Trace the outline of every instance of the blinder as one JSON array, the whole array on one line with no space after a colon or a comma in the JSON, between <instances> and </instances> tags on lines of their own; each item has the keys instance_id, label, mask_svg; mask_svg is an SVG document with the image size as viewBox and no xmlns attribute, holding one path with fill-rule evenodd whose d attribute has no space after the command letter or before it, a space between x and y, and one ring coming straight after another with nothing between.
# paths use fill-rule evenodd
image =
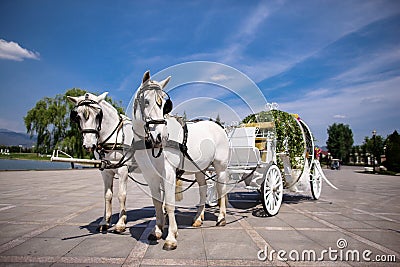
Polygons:
<instances>
[{"instance_id":1,"label":"blinder","mask_svg":"<svg viewBox=\"0 0 400 267\"><path fill-rule=\"evenodd\" d=\"M98 105L98 103L92 100L85 99L77 104L71 111L70 114L70 119L73 123L77 123L79 128L82 133L94 133L98 135L101 129L101 127L103 116L103 112L101 108L97 108L100 110L96 116L96 121L98 121L98 125L96 129L81 129L80 122L80 118L78 114L77 108L81 106L96 108L91 106L93 104Z\"/></svg>"},{"instance_id":2,"label":"blinder","mask_svg":"<svg viewBox=\"0 0 400 267\"><path fill-rule=\"evenodd\" d=\"M171 112L173 108L173 104L168 93L164 92L167 96L168 98L166 100L164 104L163 111L163 115L165 115Z\"/></svg>"},{"instance_id":3,"label":"blinder","mask_svg":"<svg viewBox=\"0 0 400 267\"><path fill-rule=\"evenodd\" d=\"M77 113L76 108L75 108L71 110L70 115L70 121L74 122L72 123L77 123L79 126L79 121L80 119L78 115L78 111Z\"/></svg>"}]
</instances>

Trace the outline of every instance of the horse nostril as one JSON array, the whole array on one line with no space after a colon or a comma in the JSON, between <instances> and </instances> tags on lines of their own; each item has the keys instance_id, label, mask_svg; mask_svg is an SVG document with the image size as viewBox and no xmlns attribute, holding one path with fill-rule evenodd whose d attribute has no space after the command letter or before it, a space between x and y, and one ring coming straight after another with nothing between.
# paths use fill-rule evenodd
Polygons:
<instances>
[{"instance_id":1,"label":"horse nostril","mask_svg":"<svg viewBox=\"0 0 400 267\"><path fill-rule=\"evenodd\" d=\"M156 143L161 143L161 134L159 133L156 138Z\"/></svg>"}]
</instances>

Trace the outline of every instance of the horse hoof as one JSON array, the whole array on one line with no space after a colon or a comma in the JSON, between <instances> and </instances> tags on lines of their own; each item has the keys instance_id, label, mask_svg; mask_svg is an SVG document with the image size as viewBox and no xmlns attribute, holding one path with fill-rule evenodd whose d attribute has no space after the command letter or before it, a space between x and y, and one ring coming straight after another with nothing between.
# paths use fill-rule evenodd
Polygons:
<instances>
[{"instance_id":1,"label":"horse hoof","mask_svg":"<svg viewBox=\"0 0 400 267\"><path fill-rule=\"evenodd\" d=\"M152 241L156 241L161 239L162 235L161 234L157 234L151 233L150 235L149 233L148 240Z\"/></svg>"},{"instance_id":2,"label":"horse hoof","mask_svg":"<svg viewBox=\"0 0 400 267\"><path fill-rule=\"evenodd\" d=\"M100 225L97 227L97 231L100 232L107 232L108 228L108 225Z\"/></svg>"},{"instance_id":3,"label":"horse hoof","mask_svg":"<svg viewBox=\"0 0 400 267\"><path fill-rule=\"evenodd\" d=\"M153 241L157 241L158 240L155 234L151 233L150 235L149 233L148 240Z\"/></svg>"},{"instance_id":4,"label":"horse hoof","mask_svg":"<svg viewBox=\"0 0 400 267\"><path fill-rule=\"evenodd\" d=\"M113 232L117 234L120 234L126 231L126 228L124 227L115 227L114 231Z\"/></svg>"},{"instance_id":5,"label":"horse hoof","mask_svg":"<svg viewBox=\"0 0 400 267\"><path fill-rule=\"evenodd\" d=\"M226 225L226 221L224 217L223 219L222 219L216 223L216 226L225 226Z\"/></svg>"},{"instance_id":6,"label":"horse hoof","mask_svg":"<svg viewBox=\"0 0 400 267\"><path fill-rule=\"evenodd\" d=\"M165 242L163 246L163 250L169 251L174 250L177 248L177 244L176 243L168 242L169 241Z\"/></svg>"},{"instance_id":7,"label":"horse hoof","mask_svg":"<svg viewBox=\"0 0 400 267\"><path fill-rule=\"evenodd\" d=\"M193 222L192 226L195 227L200 227L202 225L202 221L197 220Z\"/></svg>"}]
</instances>

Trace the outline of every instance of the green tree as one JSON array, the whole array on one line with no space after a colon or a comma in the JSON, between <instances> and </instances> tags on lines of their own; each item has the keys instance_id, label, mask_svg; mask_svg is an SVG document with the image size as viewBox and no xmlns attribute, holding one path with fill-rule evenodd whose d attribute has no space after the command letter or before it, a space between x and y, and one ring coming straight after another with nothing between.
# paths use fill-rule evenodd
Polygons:
<instances>
[{"instance_id":1,"label":"green tree","mask_svg":"<svg viewBox=\"0 0 400 267\"><path fill-rule=\"evenodd\" d=\"M349 156L354 142L352 130L350 129L349 125L345 125L341 123L337 124L335 123L328 127L327 131L328 135L328 139L326 143L329 151L334 158L337 158L346 163L349 162Z\"/></svg>"},{"instance_id":2,"label":"green tree","mask_svg":"<svg viewBox=\"0 0 400 267\"><path fill-rule=\"evenodd\" d=\"M70 122L69 115L74 106L67 98L67 96L79 96L84 95L86 91L78 88L74 88L66 91L62 96L61 94L57 95L53 98L45 97L37 102L34 108L28 111L24 119L27 132L31 137L36 134L37 136L37 143L36 147L38 153L50 153L53 149L58 148L64 150L69 154L80 158L85 157L86 154L82 146L82 136L77 125ZM107 96L106 100L112 104L120 113L124 113L124 109L120 106L121 102L117 103Z\"/></svg>"},{"instance_id":3,"label":"green tree","mask_svg":"<svg viewBox=\"0 0 400 267\"><path fill-rule=\"evenodd\" d=\"M375 140L374 142L374 138L365 137L362 145L363 149L366 153L369 153L374 156L378 163L382 163L380 161L380 155L383 155L384 153L384 141L385 141L382 136L378 135L375 136Z\"/></svg>"},{"instance_id":4,"label":"green tree","mask_svg":"<svg viewBox=\"0 0 400 267\"><path fill-rule=\"evenodd\" d=\"M385 142L386 150L386 161L383 163L385 167L389 170L397 172L400 172L400 136L396 130L392 133L392 134L388 136Z\"/></svg>"}]
</instances>

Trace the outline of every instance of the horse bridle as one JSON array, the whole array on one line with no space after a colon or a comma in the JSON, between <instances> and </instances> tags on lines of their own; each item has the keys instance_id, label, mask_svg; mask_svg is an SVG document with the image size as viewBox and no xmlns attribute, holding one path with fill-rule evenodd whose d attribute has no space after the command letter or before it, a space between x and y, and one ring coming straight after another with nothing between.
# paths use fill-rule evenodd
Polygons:
<instances>
[{"instance_id":1,"label":"horse bridle","mask_svg":"<svg viewBox=\"0 0 400 267\"><path fill-rule=\"evenodd\" d=\"M166 125L167 121L164 119L153 119L149 116L144 116L145 104L146 106L144 92L151 90L159 91L166 95L167 97L164 104L163 111L163 116L169 113L172 109L173 105L168 94L164 91L162 89L159 85L154 84L150 84L140 89L135 99L134 106L134 115L138 107L139 107L141 113L142 119L145 123L144 127L145 135L143 140L145 144L144 148L152 148L152 154L154 158L158 158L161 154L163 150L162 144L154 139L150 132L150 125L157 125L162 124ZM158 95L158 92L156 92L156 98L159 97L161 102L156 99L157 106L161 109L162 105L162 101L164 98ZM158 148L159 150L157 154L155 154L155 148ZM140 137L140 135L136 133L136 135Z\"/></svg>"},{"instance_id":2,"label":"horse bridle","mask_svg":"<svg viewBox=\"0 0 400 267\"><path fill-rule=\"evenodd\" d=\"M89 99L89 95L85 94L85 99L81 101L71 110L70 115L70 120L78 124L79 129L81 133L92 133L96 134L97 138L99 138L100 134L103 116L103 112L98 102L97 102L93 100ZM84 106L87 108L91 108L97 110L99 110L96 116L96 121L98 121L98 123L96 128L88 128L82 129L80 125L80 116L79 118L77 109L82 106Z\"/></svg>"}]
</instances>

